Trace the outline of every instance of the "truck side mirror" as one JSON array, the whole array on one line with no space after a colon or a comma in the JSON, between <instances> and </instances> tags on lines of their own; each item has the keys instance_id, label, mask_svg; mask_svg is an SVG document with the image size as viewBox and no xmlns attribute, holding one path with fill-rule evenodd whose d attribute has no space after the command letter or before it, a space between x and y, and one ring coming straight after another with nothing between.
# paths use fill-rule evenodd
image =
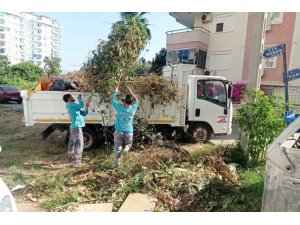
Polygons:
<instances>
[{"instance_id":1,"label":"truck side mirror","mask_svg":"<svg viewBox=\"0 0 300 225\"><path fill-rule=\"evenodd\" d=\"M233 90L233 86L232 85L228 85L228 98L231 99L232 98Z\"/></svg>"}]
</instances>

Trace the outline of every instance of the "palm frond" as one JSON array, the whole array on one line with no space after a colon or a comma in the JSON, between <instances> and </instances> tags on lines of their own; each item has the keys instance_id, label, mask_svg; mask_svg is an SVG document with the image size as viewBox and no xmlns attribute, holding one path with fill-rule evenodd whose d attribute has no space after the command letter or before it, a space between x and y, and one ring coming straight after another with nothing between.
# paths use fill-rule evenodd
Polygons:
<instances>
[{"instance_id":1,"label":"palm frond","mask_svg":"<svg viewBox=\"0 0 300 225\"><path fill-rule=\"evenodd\" d=\"M149 12L141 12L139 15L140 18L144 16L142 15L149 14Z\"/></svg>"},{"instance_id":2,"label":"palm frond","mask_svg":"<svg viewBox=\"0 0 300 225\"><path fill-rule=\"evenodd\" d=\"M151 40L152 39L152 35L150 29L148 27L147 30L148 40Z\"/></svg>"}]
</instances>

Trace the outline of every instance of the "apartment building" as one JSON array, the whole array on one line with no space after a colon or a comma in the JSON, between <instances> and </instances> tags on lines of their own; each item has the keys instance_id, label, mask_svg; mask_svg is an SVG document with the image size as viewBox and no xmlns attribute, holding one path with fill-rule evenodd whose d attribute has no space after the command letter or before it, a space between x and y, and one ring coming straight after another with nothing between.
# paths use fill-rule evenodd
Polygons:
<instances>
[{"instance_id":1,"label":"apartment building","mask_svg":"<svg viewBox=\"0 0 300 225\"><path fill-rule=\"evenodd\" d=\"M276 93L280 94L284 93L284 87L282 75L283 71L283 61L281 56L267 60L262 60L260 67L256 69L257 73L249 75L253 59L259 60L253 51L253 45L257 44L261 49L283 43L287 43L287 53L288 69L292 69L300 67L300 13L287 12L289 13L276 12L265 13L263 21L262 37L261 42L257 42L253 41L257 13L235 12L218 13L218 12L173 12L169 14L188 28L180 30L167 32L167 64L186 63L201 69L205 74L225 76L233 82L248 82L251 76L260 76L260 85L263 85L270 94ZM290 99L300 105L300 80L289 82L290 90Z\"/></svg>"},{"instance_id":2,"label":"apartment building","mask_svg":"<svg viewBox=\"0 0 300 225\"><path fill-rule=\"evenodd\" d=\"M11 63L15 64L26 61L30 61L43 68L44 64L43 61L45 57L56 57L62 60L62 26L58 24L55 20L45 16L37 15L33 13L16 13L0 12L0 55L6 55Z\"/></svg>"}]
</instances>

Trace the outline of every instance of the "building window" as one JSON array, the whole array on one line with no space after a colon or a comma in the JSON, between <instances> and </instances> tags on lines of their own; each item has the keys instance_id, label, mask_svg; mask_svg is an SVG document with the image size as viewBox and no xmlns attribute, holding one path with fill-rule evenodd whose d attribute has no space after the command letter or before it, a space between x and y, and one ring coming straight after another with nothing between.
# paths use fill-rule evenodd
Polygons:
<instances>
[{"instance_id":1,"label":"building window","mask_svg":"<svg viewBox=\"0 0 300 225\"><path fill-rule=\"evenodd\" d=\"M230 69L231 61L231 53L227 52L215 52L217 53L213 53L211 56L210 68L214 70L225 70Z\"/></svg>"},{"instance_id":2,"label":"building window","mask_svg":"<svg viewBox=\"0 0 300 225\"><path fill-rule=\"evenodd\" d=\"M33 58L34 57L36 59L40 60L42 57L42 55L38 54L34 54Z\"/></svg>"},{"instance_id":3,"label":"building window","mask_svg":"<svg viewBox=\"0 0 300 225\"><path fill-rule=\"evenodd\" d=\"M167 51L166 63L167 65L171 64L172 65L180 63L184 64L188 64L197 65L198 68L202 68L203 69L205 68L206 60L206 51L204 51L200 49L183 49L181 50L172 50ZM60 46L57 46L56 49L61 49Z\"/></svg>"},{"instance_id":4,"label":"building window","mask_svg":"<svg viewBox=\"0 0 300 225\"><path fill-rule=\"evenodd\" d=\"M206 63L207 52L202 50L199 50L198 57L196 59L196 63L198 68L205 69Z\"/></svg>"},{"instance_id":5,"label":"building window","mask_svg":"<svg viewBox=\"0 0 300 225\"><path fill-rule=\"evenodd\" d=\"M271 24L281 24L283 19L283 12L272 12L271 15L271 20L270 18Z\"/></svg>"},{"instance_id":6,"label":"building window","mask_svg":"<svg viewBox=\"0 0 300 225\"><path fill-rule=\"evenodd\" d=\"M276 68L277 58L278 57L275 57L267 59L263 58L263 68ZM266 45L264 46L266 50L266 48L270 48L276 45Z\"/></svg>"},{"instance_id":7,"label":"building window","mask_svg":"<svg viewBox=\"0 0 300 225\"><path fill-rule=\"evenodd\" d=\"M0 26L0 31L5 31L5 27Z\"/></svg>"},{"instance_id":8,"label":"building window","mask_svg":"<svg viewBox=\"0 0 300 225\"><path fill-rule=\"evenodd\" d=\"M1 48L0 49L0 53L5 53L5 49Z\"/></svg>"},{"instance_id":9,"label":"building window","mask_svg":"<svg viewBox=\"0 0 300 225\"><path fill-rule=\"evenodd\" d=\"M276 68L277 58L278 57L273 57L275 58L263 59L263 67L266 68Z\"/></svg>"},{"instance_id":10,"label":"building window","mask_svg":"<svg viewBox=\"0 0 300 225\"><path fill-rule=\"evenodd\" d=\"M272 88L262 88L263 92L264 90L265 95L270 97L274 95L274 89Z\"/></svg>"},{"instance_id":11,"label":"building window","mask_svg":"<svg viewBox=\"0 0 300 225\"><path fill-rule=\"evenodd\" d=\"M224 23L217 23L216 26L216 32L222 32L223 31L223 27Z\"/></svg>"},{"instance_id":12,"label":"building window","mask_svg":"<svg viewBox=\"0 0 300 225\"><path fill-rule=\"evenodd\" d=\"M5 38L5 34L0 34L0 39L4 39Z\"/></svg>"},{"instance_id":13,"label":"building window","mask_svg":"<svg viewBox=\"0 0 300 225\"><path fill-rule=\"evenodd\" d=\"M0 41L0 46L5 46L5 42L4 41Z\"/></svg>"},{"instance_id":14,"label":"building window","mask_svg":"<svg viewBox=\"0 0 300 225\"><path fill-rule=\"evenodd\" d=\"M234 31L234 22L235 18L233 14L222 14L224 15L217 16L215 19L216 34L218 32L229 32Z\"/></svg>"}]
</instances>

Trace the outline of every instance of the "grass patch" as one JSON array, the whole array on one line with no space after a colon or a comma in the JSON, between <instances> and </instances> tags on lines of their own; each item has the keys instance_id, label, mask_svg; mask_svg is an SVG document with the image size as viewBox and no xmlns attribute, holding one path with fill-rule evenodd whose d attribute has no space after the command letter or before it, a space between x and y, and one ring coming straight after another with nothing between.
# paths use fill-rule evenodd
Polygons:
<instances>
[{"instance_id":1,"label":"grass patch","mask_svg":"<svg viewBox=\"0 0 300 225\"><path fill-rule=\"evenodd\" d=\"M4 152L9 150L7 149L11 149L14 145L14 144L15 143L6 141L1 143L2 151Z\"/></svg>"},{"instance_id":2,"label":"grass patch","mask_svg":"<svg viewBox=\"0 0 300 225\"><path fill-rule=\"evenodd\" d=\"M33 184L34 188L35 195L38 197L44 196L49 197L50 197L57 194L56 193L62 192L63 190L63 188L66 184L66 177L58 176L56 176L56 177L51 174L49 174L46 176L35 179Z\"/></svg>"},{"instance_id":3,"label":"grass patch","mask_svg":"<svg viewBox=\"0 0 300 225\"><path fill-rule=\"evenodd\" d=\"M28 183L28 180L29 178L20 167L14 165L14 166L9 167L8 170L10 175L9 176L5 176L5 181L7 184L9 188L11 188L17 185L23 185Z\"/></svg>"},{"instance_id":4,"label":"grass patch","mask_svg":"<svg viewBox=\"0 0 300 225\"><path fill-rule=\"evenodd\" d=\"M69 204L67 203L75 202L79 199L80 195L80 194L78 191L74 190L69 190L71 191L57 193L54 197L54 198L47 200L42 203L42 206L49 211L51 211L57 208L59 208L58 211L60 211L64 209L62 206Z\"/></svg>"},{"instance_id":5,"label":"grass patch","mask_svg":"<svg viewBox=\"0 0 300 225\"><path fill-rule=\"evenodd\" d=\"M42 167L43 166L37 163L33 162L32 163L28 163L24 165L23 164L23 169L28 170L35 170L39 171L43 169Z\"/></svg>"},{"instance_id":6,"label":"grass patch","mask_svg":"<svg viewBox=\"0 0 300 225\"><path fill-rule=\"evenodd\" d=\"M8 130L8 129L0 127L0 135L8 135L12 133Z\"/></svg>"},{"instance_id":7,"label":"grass patch","mask_svg":"<svg viewBox=\"0 0 300 225\"><path fill-rule=\"evenodd\" d=\"M264 184L264 177L265 173L263 167L258 167L256 168L251 168L244 170L240 171L240 175L242 184L242 188L244 196L244 206L241 206L236 209L239 211L260 211L261 209L262 199Z\"/></svg>"},{"instance_id":8,"label":"grass patch","mask_svg":"<svg viewBox=\"0 0 300 225\"><path fill-rule=\"evenodd\" d=\"M264 168L260 167L255 168L251 168L243 169L238 172L240 179L241 185L239 191L232 194L224 195L223 200L224 204L226 207L226 211L237 212L257 212L261 211L262 199L264 184Z\"/></svg>"}]
</instances>

